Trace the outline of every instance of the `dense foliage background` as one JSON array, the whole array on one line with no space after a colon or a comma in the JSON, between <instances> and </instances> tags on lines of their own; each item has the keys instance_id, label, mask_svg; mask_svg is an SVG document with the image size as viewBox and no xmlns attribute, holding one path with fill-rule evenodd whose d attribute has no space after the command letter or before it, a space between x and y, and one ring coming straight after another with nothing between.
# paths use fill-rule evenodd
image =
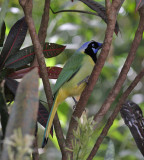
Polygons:
<instances>
[{"instance_id":1,"label":"dense foliage background","mask_svg":"<svg viewBox=\"0 0 144 160\"><path fill-rule=\"evenodd\" d=\"M92 40L103 42L105 34L106 24L98 17L93 15L89 15L81 13L67 13L69 12L54 14L50 11L50 17L46 40L48 42L52 42L66 45L66 48L63 53L56 57L47 60L47 66L51 66L58 65L62 66L75 50L82 44L87 41ZM92 94L87 105L86 114L87 112L88 117L93 115L93 113L96 113L107 96L110 90L114 84L124 62L130 48L131 43L134 37L136 29L138 25L139 19L138 12L135 12L135 5L134 1L126 0L120 10L118 17L118 21L120 29L118 36L114 35L114 37L110 53L98 81ZM115 160L138 160L142 159L142 156L138 149L133 139L129 130L124 123L120 115L119 115L115 121L108 134L108 135L112 140L114 144L115 150ZM139 69L144 67L144 39L143 39L139 48L138 49L135 59L128 74L127 79L123 86L123 89L128 88L127 87L137 74L139 71ZM8 34L10 29L15 22L23 16L23 12L19 4L18 0L14 0L9 2L8 11L5 18L6 28L6 33ZM59 106L58 113L65 134L68 127L69 122L69 118L73 111L73 106L74 104L71 98L69 98ZM88 7L82 3L77 1L72 2L69 0L60 1L58 0L51 0L51 8L55 11L70 9L77 10L75 9L90 11ZM41 159L48 156L49 158L54 160L61 159L58 157L61 157L58 145L55 137L49 141L48 146L48 150L40 155ZM129 99L140 105L143 111L144 105L144 88L143 84L144 82L144 78L136 87L133 91L129 97ZM34 0L33 16L37 30L39 29L41 18L43 11L44 1ZM107 148L108 140L106 137L97 155L93 160L102 160L105 154ZM99 132L102 128L98 128L100 129L95 131L89 144L89 147L92 147ZM32 44L29 34L28 33L22 48L28 46ZM44 129L39 125L39 147L41 144ZM43 101L45 101L44 91L42 85L40 85L40 96ZM102 122L106 122L107 118L113 109L111 108L105 118L106 119ZM114 107L117 102L118 97L113 104ZM52 85L56 82L51 79L51 83ZM102 4L104 4L104 1L98 1ZM4 1L0 0L0 5Z\"/></svg>"}]
</instances>

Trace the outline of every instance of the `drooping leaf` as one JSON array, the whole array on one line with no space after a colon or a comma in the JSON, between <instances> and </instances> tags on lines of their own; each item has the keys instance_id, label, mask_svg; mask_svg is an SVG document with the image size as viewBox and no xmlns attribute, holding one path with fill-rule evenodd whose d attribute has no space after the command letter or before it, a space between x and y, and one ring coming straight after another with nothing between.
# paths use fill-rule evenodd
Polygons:
<instances>
[{"instance_id":1,"label":"drooping leaf","mask_svg":"<svg viewBox=\"0 0 144 160\"><path fill-rule=\"evenodd\" d=\"M125 123L128 127L129 128L132 135L136 143L138 148L144 157L144 128L143 130L144 126L144 122L143 113L140 107L135 103L129 100L127 101L123 104L121 109L120 112L123 119Z\"/></svg>"},{"instance_id":2,"label":"drooping leaf","mask_svg":"<svg viewBox=\"0 0 144 160\"><path fill-rule=\"evenodd\" d=\"M0 66L2 68L6 61L9 56L15 54L20 48L23 43L24 40L27 32L27 24L24 17L23 17L14 24L9 33L3 48L1 53Z\"/></svg>"},{"instance_id":3,"label":"drooping leaf","mask_svg":"<svg viewBox=\"0 0 144 160\"><path fill-rule=\"evenodd\" d=\"M49 113L42 103L40 102L39 103L38 115L37 120L44 128L46 125L47 121L49 114ZM19 84L20 83L15 80L8 78L6 78L5 81L5 89L7 87L12 93L15 97L17 90ZM53 129L51 129L51 132L50 132L53 137Z\"/></svg>"},{"instance_id":4,"label":"drooping leaf","mask_svg":"<svg viewBox=\"0 0 144 160\"><path fill-rule=\"evenodd\" d=\"M114 160L115 152L114 144L113 143L111 139L109 141L107 150L105 156L104 160Z\"/></svg>"},{"instance_id":5,"label":"drooping leaf","mask_svg":"<svg viewBox=\"0 0 144 160\"><path fill-rule=\"evenodd\" d=\"M3 45L3 44L5 37L5 31L6 29L5 22L3 22L1 27L0 34L0 47L4 46Z\"/></svg>"},{"instance_id":6,"label":"drooping leaf","mask_svg":"<svg viewBox=\"0 0 144 160\"><path fill-rule=\"evenodd\" d=\"M10 117L8 124L6 136L7 136L11 135L14 129L18 128L22 128L22 133L25 134L34 134L36 121L37 117L38 103L38 76L37 69L34 69L26 75L25 76L22 80L18 87L16 95L14 104L13 105ZM33 83L30 83L31 82Z\"/></svg>"},{"instance_id":7,"label":"drooping leaf","mask_svg":"<svg viewBox=\"0 0 144 160\"><path fill-rule=\"evenodd\" d=\"M3 136L5 135L6 128L9 116L6 103L5 100L3 92L3 88L4 87L0 86L0 109L1 123L2 126Z\"/></svg>"},{"instance_id":8,"label":"drooping leaf","mask_svg":"<svg viewBox=\"0 0 144 160\"><path fill-rule=\"evenodd\" d=\"M22 69L14 72L8 75L9 78L16 79L20 79L27 73L33 69L35 67L31 67L23 69ZM50 80L51 79L57 79L62 69L63 68L57 67L47 67L47 72ZM39 66L38 69L39 71ZM40 74L39 75L40 77Z\"/></svg>"},{"instance_id":9,"label":"drooping leaf","mask_svg":"<svg viewBox=\"0 0 144 160\"><path fill-rule=\"evenodd\" d=\"M136 0L136 11L138 11L144 4L144 0Z\"/></svg>"},{"instance_id":10,"label":"drooping leaf","mask_svg":"<svg viewBox=\"0 0 144 160\"><path fill-rule=\"evenodd\" d=\"M34 60L34 48L33 46L29 46L29 47L23 49L19 51L15 54L9 57L7 61L6 62L5 67L8 68L17 68L21 67L30 63ZM43 48L43 53L46 58L49 58L54 57L60 54L65 48L65 46L53 43L45 43L44 47Z\"/></svg>"},{"instance_id":11,"label":"drooping leaf","mask_svg":"<svg viewBox=\"0 0 144 160\"><path fill-rule=\"evenodd\" d=\"M78 0L80 1L87 5L88 7L97 12L100 17L107 23L108 22L107 18L106 11L105 7L99 3L93 0ZM120 30L119 29L118 21L117 23L116 21L115 30L114 30L116 34L117 35Z\"/></svg>"},{"instance_id":12,"label":"drooping leaf","mask_svg":"<svg viewBox=\"0 0 144 160\"><path fill-rule=\"evenodd\" d=\"M23 136L28 134L30 135L34 135L37 118L38 104L38 76L37 69L34 69L24 77L19 86L17 90L17 95L16 93L15 101L12 107L11 113L9 119L6 130L6 137L11 137L9 136L13 135L15 129L16 130L21 129L22 133ZM8 158L8 153L7 144L5 143L4 142L2 156L2 160L7 160ZM30 83L31 82L33 83Z\"/></svg>"}]
</instances>

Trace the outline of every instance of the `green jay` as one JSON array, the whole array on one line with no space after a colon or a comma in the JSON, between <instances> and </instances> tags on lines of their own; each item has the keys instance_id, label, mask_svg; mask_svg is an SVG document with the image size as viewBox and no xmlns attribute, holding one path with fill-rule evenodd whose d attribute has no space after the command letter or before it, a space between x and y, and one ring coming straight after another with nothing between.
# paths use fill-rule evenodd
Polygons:
<instances>
[{"instance_id":1,"label":"green jay","mask_svg":"<svg viewBox=\"0 0 144 160\"><path fill-rule=\"evenodd\" d=\"M52 106L47 123L44 134L44 136L42 144L42 148L47 144L48 138L50 132L54 117L56 113L58 107L60 103L64 101L67 97L72 97L81 95L81 94L85 87L87 83L82 80L86 79L89 75L90 76L97 59L96 55L99 49L102 48L102 43L96 42L92 40L92 41L87 42L82 45L68 60L66 64L64 66L57 80L53 90L54 100L53 106ZM82 82L84 83L79 83Z\"/></svg>"}]
</instances>

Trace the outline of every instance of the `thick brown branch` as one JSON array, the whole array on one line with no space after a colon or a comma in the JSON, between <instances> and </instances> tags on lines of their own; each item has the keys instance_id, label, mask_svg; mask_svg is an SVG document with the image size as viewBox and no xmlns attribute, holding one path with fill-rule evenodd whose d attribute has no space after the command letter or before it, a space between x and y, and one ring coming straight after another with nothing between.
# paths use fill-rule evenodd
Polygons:
<instances>
[{"instance_id":1,"label":"thick brown branch","mask_svg":"<svg viewBox=\"0 0 144 160\"><path fill-rule=\"evenodd\" d=\"M104 41L102 50L96 64L90 77L89 82L82 94L75 110L72 116L69 127L66 140L66 144L68 148L72 148L71 143L72 139L74 138L73 134L73 130L77 128L77 123L75 119L75 117L81 118L80 117L81 115L84 110L87 103L89 97L97 81L101 71L102 67L103 67L109 52L112 40L114 28L115 28L116 18L117 12L118 11L114 8L113 7L110 13L109 11L108 22L105 39ZM120 3L119 1L116 8L118 8Z\"/></svg>"},{"instance_id":2,"label":"thick brown branch","mask_svg":"<svg viewBox=\"0 0 144 160\"><path fill-rule=\"evenodd\" d=\"M34 22L32 18L32 6L33 8L32 0L19 0L20 4L22 7L24 11L26 20L28 25L29 31L34 47L35 52L38 62L38 63L40 67L40 72L44 86L44 88L48 104L49 107L51 107L53 103L53 98L51 89L47 72L46 67L46 66L43 53L42 47L39 41L38 35L36 34L36 30L34 24ZM54 123L58 140L60 147L61 150L64 157L65 157L65 143L64 138L62 132L62 131L58 118L57 114L55 120L54 118ZM45 40L45 36L41 39ZM46 36L46 33L45 34Z\"/></svg>"},{"instance_id":3,"label":"thick brown branch","mask_svg":"<svg viewBox=\"0 0 144 160\"><path fill-rule=\"evenodd\" d=\"M88 158L86 159L88 160L92 160L95 155L97 152L103 140L107 134L109 129L113 123L114 120L117 116L122 106L122 105L125 101L131 92L138 83L142 78L144 75L144 68L136 77L134 80L123 94L118 103L114 111L108 120L108 121L100 135L97 140Z\"/></svg>"},{"instance_id":4,"label":"thick brown branch","mask_svg":"<svg viewBox=\"0 0 144 160\"><path fill-rule=\"evenodd\" d=\"M105 0L106 11L107 10L108 12L111 6L111 4L110 0Z\"/></svg>"},{"instance_id":5,"label":"thick brown branch","mask_svg":"<svg viewBox=\"0 0 144 160\"><path fill-rule=\"evenodd\" d=\"M119 93L122 86L126 78L128 72L133 61L134 60L137 49L141 41L144 29L144 16L143 12L140 12L140 20L138 28L136 32L135 37L131 46L131 48L129 52L128 56L122 69L116 82L114 86L110 92L108 96L104 102L100 109L95 116L94 119L97 123L98 124L102 119L105 114L106 114L110 107L112 103L115 99L118 93Z\"/></svg>"}]
</instances>

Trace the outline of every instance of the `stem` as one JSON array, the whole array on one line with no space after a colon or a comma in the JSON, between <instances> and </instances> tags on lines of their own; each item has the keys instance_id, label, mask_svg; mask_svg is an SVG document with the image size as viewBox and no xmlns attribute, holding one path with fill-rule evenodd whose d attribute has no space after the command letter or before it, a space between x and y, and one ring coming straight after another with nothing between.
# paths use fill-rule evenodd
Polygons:
<instances>
[{"instance_id":1,"label":"stem","mask_svg":"<svg viewBox=\"0 0 144 160\"><path fill-rule=\"evenodd\" d=\"M42 48L45 42L48 25L49 19L49 14L50 0L45 0L44 11L43 13L41 22L39 32L38 34L39 40L42 46ZM37 66L38 64L36 56L35 57L33 63L32 61L32 66Z\"/></svg>"},{"instance_id":2,"label":"stem","mask_svg":"<svg viewBox=\"0 0 144 160\"><path fill-rule=\"evenodd\" d=\"M28 25L29 31L34 47L35 52L38 62L40 69L40 73L43 83L46 96L48 104L48 105L51 109L53 102L53 98L51 89L48 76L45 62L43 53L42 47L39 41L38 35L36 34L36 30L34 24L34 22L32 18L32 11L33 5L32 0L19 0L19 2L22 7L24 11L26 20ZM57 113L54 119L54 124L56 132L56 134L58 138L59 145L63 156L65 157L66 155L65 146L65 142L62 131L58 118ZM44 35L43 38L41 38L44 42L45 40L45 34L42 35ZM47 21L43 20L41 21L44 23ZM43 15L43 19L45 19L44 17ZM44 29L45 31L47 30L45 29ZM45 13L44 15L46 15ZM41 30L43 30L42 28Z\"/></svg>"},{"instance_id":3,"label":"stem","mask_svg":"<svg viewBox=\"0 0 144 160\"><path fill-rule=\"evenodd\" d=\"M80 10L64 10L56 11L56 12L51 8L50 8L53 14L56 14L66 12L72 12L81 13L93 15L99 16L97 15L99 14L92 12Z\"/></svg>"},{"instance_id":4,"label":"stem","mask_svg":"<svg viewBox=\"0 0 144 160\"><path fill-rule=\"evenodd\" d=\"M37 141L37 135L36 135L34 140L33 145L34 150L32 154L32 156L33 160L39 160L38 146Z\"/></svg>"},{"instance_id":5,"label":"stem","mask_svg":"<svg viewBox=\"0 0 144 160\"><path fill-rule=\"evenodd\" d=\"M106 124L97 140L90 154L87 159L88 160L92 160L93 158L96 154L102 142L106 135L107 135L108 131L113 123L114 120L117 116L121 108L123 103L124 103L126 99L134 88L143 77L144 75L144 68L136 77L134 80L123 94L120 99L114 111L108 120L107 124Z\"/></svg>"},{"instance_id":6,"label":"stem","mask_svg":"<svg viewBox=\"0 0 144 160\"><path fill-rule=\"evenodd\" d=\"M141 41L143 35L144 27L144 13L142 12L140 12L140 20L139 25L136 32L135 37L131 46L131 48L128 55L124 65L120 73L118 79L117 77L117 81L116 81L114 86L110 92L108 96L104 102L100 109L96 114L94 118L94 120L98 123L96 124L100 123L104 116L106 114L110 107L112 103L113 102L120 91L121 88L123 84L126 79L127 74L134 59L136 54L137 49Z\"/></svg>"},{"instance_id":7,"label":"stem","mask_svg":"<svg viewBox=\"0 0 144 160\"><path fill-rule=\"evenodd\" d=\"M115 6L115 8L113 7L111 7L111 11L113 12L109 12L108 21L108 23L105 37L102 50L95 66L89 80L88 84L81 95L80 99L72 116L69 127L66 140L66 144L68 148L72 148L71 142L74 137L73 134L73 130L77 128L77 123L75 119L76 117L80 118L81 115L84 110L88 100L89 96L90 96L93 89L97 81L103 66L104 66L104 64L108 55L110 48L112 42L113 34L115 27L117 12L116 8L118 8L121 3L118 1ZM71 155L72 157L72 153L70 153Z\"/></svg>"}]
</instances>

